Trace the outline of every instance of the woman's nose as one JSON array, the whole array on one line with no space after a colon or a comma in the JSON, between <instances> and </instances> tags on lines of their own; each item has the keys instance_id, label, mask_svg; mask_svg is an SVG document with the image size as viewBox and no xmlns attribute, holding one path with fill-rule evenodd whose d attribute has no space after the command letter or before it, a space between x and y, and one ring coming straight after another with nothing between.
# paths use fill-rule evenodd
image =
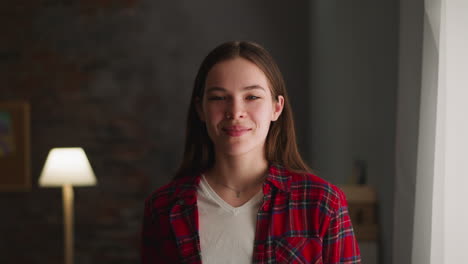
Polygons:
<instances>
[{"instance_id":1,"label":"woman's nose","mask_svg":"<svg viewBox=\"0 0 468 264\"><path fill-rule=\"evenodd\" d=\"M233 99L231 102L229 102L225 115L227 119L236 119L243 118L246 116L244 104L238 100Z\"/></svg>"}]
</instances>

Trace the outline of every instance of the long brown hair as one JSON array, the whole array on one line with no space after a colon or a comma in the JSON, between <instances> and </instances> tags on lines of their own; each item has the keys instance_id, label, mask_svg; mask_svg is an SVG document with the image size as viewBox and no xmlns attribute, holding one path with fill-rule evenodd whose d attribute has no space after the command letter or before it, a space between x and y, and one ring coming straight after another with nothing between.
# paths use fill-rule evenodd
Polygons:
<instances>
[{"instance_id":1,"label":"long brown hair","mask_svg":"<svg viewBox=\"0 0 468 264\"><path fill-rule=\"evenodd\" d=\"M193 89L188 113L185 144L185 148L181 165L176 174L176 178L193 175L196 175L201 172L212 167L215 161L214 145L209 136L204 122L201 121L197 113L196 108L197 99L203 98L206 78L211 68L219 62L239 57L246 59L252 62L263 71L269 82L273 99L276 101L279 95L284 96L284 107L282 113L276 121L271 123L265 144L265 152L267 161L271 164L275 164L280 165L290 170L300 172L311 172L311 170L302 159L297 147L293 117L290 103L289 102L283 77L277 65L271 55L262 47L258 44L248 41L230 41L220 45L210 52L203 61L196 76Z\"/></svg>"}]
</instances>

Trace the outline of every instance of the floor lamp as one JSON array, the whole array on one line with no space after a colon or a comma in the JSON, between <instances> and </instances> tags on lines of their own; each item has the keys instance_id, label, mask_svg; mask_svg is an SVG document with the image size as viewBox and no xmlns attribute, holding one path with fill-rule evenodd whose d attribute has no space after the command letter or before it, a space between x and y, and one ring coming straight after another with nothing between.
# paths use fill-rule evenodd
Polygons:
<instances>
[{"instance_id":1,"label":"floor lamp","mask_svg":"<svg viewBox=\"0 0 468 264\"><path fill-rule=\"evenodd\" d=\"M73 207L73 186L91 186L96 185L96 179L85 153L82 148L53 148L49 153L39 179L39 185L42 187L62 187L63 206L64 214L64 240L65 244L64 249L65 264L73 264L74 255L73 252L73 243L74 239L73 228L73 220L74 216Z\"/></svg>"}]
</instances>

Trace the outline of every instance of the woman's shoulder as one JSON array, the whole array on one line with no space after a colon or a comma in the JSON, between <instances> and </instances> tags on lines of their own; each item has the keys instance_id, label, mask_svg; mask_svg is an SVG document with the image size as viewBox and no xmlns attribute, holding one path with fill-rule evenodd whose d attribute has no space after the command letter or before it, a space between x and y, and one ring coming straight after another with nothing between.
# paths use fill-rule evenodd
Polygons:
<instances>
[{"instance_id":1,"label":"woman's shoulder","mask_svg":"<svg viewBox=\"0 0 468 264\"><path fill-rule=\"evenodd\" d=\"M337 186L313 173L305 172L301 173L297 172L288 171L288 175L290 184L290 190L295 196L299 196L304 193L307 198L317 200L321 200L337 207L347 204L345 195L343 191Z\"/></svg>"}]
</instances>

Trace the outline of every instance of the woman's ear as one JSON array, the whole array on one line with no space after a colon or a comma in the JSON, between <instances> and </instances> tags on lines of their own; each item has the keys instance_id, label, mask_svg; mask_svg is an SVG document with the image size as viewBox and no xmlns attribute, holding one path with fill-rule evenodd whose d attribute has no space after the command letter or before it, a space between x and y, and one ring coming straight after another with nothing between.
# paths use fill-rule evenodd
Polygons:
<instances>
[{"instance_id":1,"label":"woman's ear","mask_svg":"<svg viewBox=\"0 0 468 264\"><path fill-rule=\"evenodd\" d=\"M196 97L194 102L195 106L198 116L201 121L205 122L203 109L202 106L202 102L201 98L197 97Z\"/></svg>"},{"instance_id":2,"label":"woman's ear","mask_svg":"<svg viewBox=\"0 0 468 264\"><path fill-rule=\"evenodd\" d=\"M273 100L273 108L272 121L276 121L279 117L281 114L284 107L284 97L280 95L278 95L276 100Z\"/></svg>"}]
</instances>

